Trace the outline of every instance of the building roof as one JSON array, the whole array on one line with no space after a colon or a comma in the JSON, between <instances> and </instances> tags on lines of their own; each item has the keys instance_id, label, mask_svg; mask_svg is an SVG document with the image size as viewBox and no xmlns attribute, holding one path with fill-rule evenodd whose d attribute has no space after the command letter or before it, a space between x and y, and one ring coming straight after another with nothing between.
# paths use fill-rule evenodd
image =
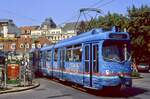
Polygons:
<instances>
[{"instance_id":1,"label":"building roof","mask_svg":"<svg viewBox=\"0 0 150 99\"><path fill-rule=\"evenodd\" d=\"M76 23L78 22L71 22L64 24L64 26L62 28L63 31L74 30L75 30L76 27L80 25L80 22Z\"/></svg>"},{"instance_id":2,"label":"building roof","mask_svg":"<svg viewBox=\"0 0 150 99\"><path fill-rule=\"evenodd\" d=\"M47 26L46 29L55 28L57 27L55 23L51 17L47 18L43 21L45 22L42 22L41 27L43 29L45 29L44 25L45 26L46 25Z\"/></svg>"},{"instance_id":3,"label":"building roof","mask_svg":"<svg viewBox=\"0 0 150 99\"><path fill-rule=\"evenodd\" d=\"M12 23L14 21L10 19L0 19L0 23L3 22L1 23L5 22Z\"/></svg>"},{"instance_id":4,"label":"building roof","mask_svg":"<svg viewBox=\"0 0 150 99\"><path fill-rule=\"evenodd\" d=\"M18 28L21 30L36 30L40 28L40 26L23 26Z\"/></svg>"},{"instance_id":5,"label":"building roof","mask_svg":"<svg viewBox=\"0 0 150 99\"><path fill-rule=\"evenodd\" d=\"M66 23L62 28L63 31L72 30L76 29L75 28L76 22L69 22L71 23Z\"/></svg>"}]
</instances>

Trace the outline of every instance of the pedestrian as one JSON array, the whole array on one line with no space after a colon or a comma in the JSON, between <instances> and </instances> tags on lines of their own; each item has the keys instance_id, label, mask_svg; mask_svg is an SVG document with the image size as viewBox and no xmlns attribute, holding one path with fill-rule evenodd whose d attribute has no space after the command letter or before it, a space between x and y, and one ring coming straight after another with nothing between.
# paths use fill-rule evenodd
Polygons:
<instances>
[{"instance_id":1,"label":"pedestrian","mask_svg":"<svg viewBox=\"0 0 150 99\"><path fill-rule=\"evenodd\" d=\"M133 62L132 67L134 72L138 72L137 66L135 62Z\"/></svg>"}]
</instances>

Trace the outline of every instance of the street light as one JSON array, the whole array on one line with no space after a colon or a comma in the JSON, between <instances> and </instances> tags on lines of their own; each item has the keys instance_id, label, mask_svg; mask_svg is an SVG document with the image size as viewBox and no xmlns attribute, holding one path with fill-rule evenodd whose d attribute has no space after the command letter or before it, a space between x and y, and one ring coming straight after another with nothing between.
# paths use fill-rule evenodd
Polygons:
<instances>
[{"instance_id":1,"label":"street light","mask_svg":"<svg viewBox=\"0 0 150 99\"><path fill-rule=\"evenodd\" d=\"M26 44L27 46L26 41L27 36L25 34L25 38L24 51L23 58L24 64L23 68L24 72L23 76L24 82L24 86L26 86L26 73L25 60L24 62L25 58L26 50Z\"/></svg>"}]
</instances>

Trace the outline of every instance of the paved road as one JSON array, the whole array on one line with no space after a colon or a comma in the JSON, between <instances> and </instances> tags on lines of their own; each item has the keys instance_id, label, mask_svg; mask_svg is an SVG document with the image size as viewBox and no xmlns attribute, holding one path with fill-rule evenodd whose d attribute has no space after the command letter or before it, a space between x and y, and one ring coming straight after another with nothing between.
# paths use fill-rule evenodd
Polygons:
<instances>
[{"instance_id":1,"label":"paved road","mask_svg":"<svg viewBox=\"0 0 150 99\"><path fill-rule=\"evenodd\" d=\"M150 95L150 73L146 73L148 74L143 74L145 77L142 79L134 79L133 82L133 88L122 90L124 91L119 92L115 92L111 93L101 92L101 91L97 93L93 92L89 94L89 93L80 90L78 90L74 88L64 85L61 84L56 82L45 79L37 79L40 81L41 85L40 87L23 92L11 93L6 94L2 94L0 95L0 99L105 99L112 99L117 98L121 99L125 98L134 99L149 99Z\"/></svg>"}]
</instances>

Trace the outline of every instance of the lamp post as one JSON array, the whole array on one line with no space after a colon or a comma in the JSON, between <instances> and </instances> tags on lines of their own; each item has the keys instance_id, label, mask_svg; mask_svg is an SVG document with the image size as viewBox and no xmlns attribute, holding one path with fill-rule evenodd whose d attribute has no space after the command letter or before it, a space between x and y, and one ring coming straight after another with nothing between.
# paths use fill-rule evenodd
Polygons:
<instances>
[{"instance_id":1,"label":"lamp post","mask_svg":"<svg viewBox=\"0 0 150 99\"><path fill-rule=\"evenodd\" d=\"M7 65L4 59L4 67L5 65L4 74L4 88L7 88Z\"/></svg>"},{"instance_id":2,"label":"lamp post","mask_svg":"<svg viewBox=\"0 0 150 99\"><path fill-rule=\"evenodd\" d=\"M27 47L26 40L27 36L25 34L25 40L24 49L24 53L23 57L24 65L23 67L24 71L23 77L24 81L23 79L24 83L24 86L26 86L26 67L25 63L26 59L25 61L26 49L26 45Z\"/></svg>"}]
</instances>

